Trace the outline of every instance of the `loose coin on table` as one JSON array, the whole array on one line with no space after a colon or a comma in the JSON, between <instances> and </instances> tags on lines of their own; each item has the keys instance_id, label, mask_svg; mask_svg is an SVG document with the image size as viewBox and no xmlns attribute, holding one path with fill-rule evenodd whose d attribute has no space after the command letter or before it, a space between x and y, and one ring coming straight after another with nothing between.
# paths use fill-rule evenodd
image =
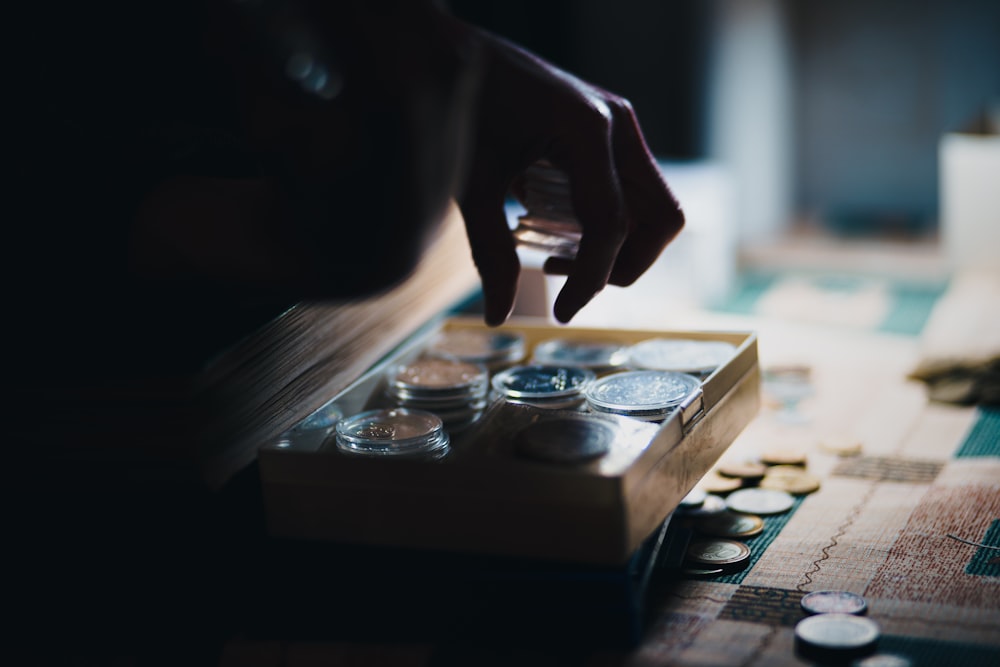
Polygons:
<instances>
[{"instance_id":1,"label":"loose coin on table","mask_svg":"<svg viewBox=\"0 0 1000 667\"><path fill-rule=\"evenodd\" d=\"M778 465L770 467L759 484L760 488L784 491L796 495L803 495L811 493L819 489L822 482L818 476L808 472L802 467L794 465Z\"/></svg>"},{"instance_id":2,"label":"loose coin on table","mask_svg":"<svg viewBox=\"0 0 1000 667\"><path fill-rule=\"evenodd\" d=\"M704 504L708 494L705 490L696 487L693 489L679 502L678 507L684 509L692 509L700 507Z\"/></svg>"},{"instance_id":3,"label":"loose coin on table","mask_svg":"<svg viewBox=\"0 0 1000 667\"><path fill-rule=\"evenodd\" d=\"M767 465L795 465L802 466L806 465L807 459L806 452L801 447L779 446L770 447L761 453L760 460Z\"/></svg>"},{"instance_id":4,"label":"loose coin on table","mask_svg":"<svg viewBox=\"0 0 1000 667\"><path fill-rule=\"evenodd\" d=\"M749 538L760 534L764 528L764 521L758 516L750 514L743 514L726 511L722 513L699 520L696 527L699 532L713 536L727 538Z\"/></svg>"},{"instance_id":5,"label":"loose coin on table","mask_svg":"<svg viewBox=\"0 0 1000 667\"><path fill-rule=\"evenodd\" d=\"M736 478L751 481L761 480L768 471L768 466L758 461L734 461L725 463L719 464L716 469L719 474L725 477Z\"/></svg>"},{"instance_id":6,"label":"loose coin on table","mask_svg":"<svg viewBox=\"0 0 1000 667\"><path fill-rule=\"evenodd\" d=\"M867 601L861 596L847 591L827 590L810 592L804 596L800 602L802 609L809 614L842 613L857 615L864 614L867 608Z\"/></svg>"},{"instance_id":7,"label":"loose coin on table","mask_svg":"<svg viewBox=\"0 0 1000 667\"><path fill-rule=\"evenodd\" d=\"M868 618L849 614L835 613L826 613L810 616L798 622L794 630L796 639L804 653L810 656L826 659L860 657L875 650L880 634L879 625Z\"/></svg>"},{"instance_id":8,"label":"loose coin on table","mask_svg":"<svg viewBox=\"0 0 1000 667\"><path fill-rule=\"evenodd\" d=\"M727 497L726 502L729 509L735 512L758 515L767 515L778 514L788 511L794 504L794 498L787 492L769 489L750 488L748 489L741 489L732 493Z\"/></svg>"},{"instance_id":9,"label":"loose coin on table","mask_svg":"<svg viewBox=\"0 0 1000 667\"><path fill-rule=\"evenodd\" d=\"M853 436L845 434L829 434L820 439L819 443L819 447L822 451L842 457L847 457L856 456L862 453L862 444L859 439Z\"/></svg>"},{"instance_id":10,"label":"loose coin on table","mask_svg":"<svg viewBox=\"0 0 1000 667\"><path fill-rule=\"evenodd\" d=\"M751 553L750 548L741 542L727 539L697 539L690 543L687 550L687 562L691 564L725 569L730 571L740 569L750 557Z\"/></svg>"},{"instance_id":11,"label":"loose coin on table","mask_svg":"<svg viewBox=\"0 0 1000 667\"><path fill-rule=\"evenodd\" d=\"M694 518L710 516L725 512L727 508L726 501L720 496L707 493L701 505L690 507L679 505L677 510L681 516Z\"/></svg>"},{"instance_id":12,"label":"loose coin on table","mask_svg":"<svg viewBox=\"0 0 1000 667\"><path fill-rule=\"evenodd\" d=\"M732 477L724 477L714 470L710 471L697 483L696 488L700 488L709 493L720 494L725 494L740 488L743 486L743 479Z\"/></svg>"}]
</instances>

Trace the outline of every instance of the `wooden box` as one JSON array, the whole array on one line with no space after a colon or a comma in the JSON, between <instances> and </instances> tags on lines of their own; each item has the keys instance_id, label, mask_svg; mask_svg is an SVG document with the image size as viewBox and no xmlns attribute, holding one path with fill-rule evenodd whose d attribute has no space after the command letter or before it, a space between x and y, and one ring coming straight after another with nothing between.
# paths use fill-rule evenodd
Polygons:
<instances>
[{"instance_id":1,"label":"wooden box","mask_svg":"<svg viewBox=\"0 0 1000 667\"><path fill-rule=\"evenodd\" d=\"M623 565L664 522L684 496L713 465L758 411L760 398L756 334L749 332L625 330L561 327L522 318L500 328L525 335L527 360L536 344L547 339L611 339L629 345L651 338L665 337L727 341L737 348L732 358L702 379L701 387L660 424L614 415L626 437L602 458L577 465L556 465L514 455L503 425L511 420L502 410L548 410L494 405L480 423L451 436L452 453L436 461L371 459L344 454L334 444L333 428L288 433L259 447L259 464L269 533L275 537L474 554L607 566ZM453 317L414 336L316 412L335 410L349 416L380 403L388 367L420 356L437 330L486 327L477 320Z\"/></svg>"}]
</instances>

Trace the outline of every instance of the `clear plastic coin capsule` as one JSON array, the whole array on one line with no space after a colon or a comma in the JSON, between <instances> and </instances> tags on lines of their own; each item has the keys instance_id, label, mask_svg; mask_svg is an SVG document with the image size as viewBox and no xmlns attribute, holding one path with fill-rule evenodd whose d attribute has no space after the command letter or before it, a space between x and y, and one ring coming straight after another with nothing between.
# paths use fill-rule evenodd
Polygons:
<instances>
[{"instance_id":1,"label":"clear plastic coin capsule","mask_svg":"<svg viewBox=\"0 0 1000 667\"><path fill-rule=\"evenodd\" d=\"M628 359L628 350L626 346L612 341L551 339L542 342L534 347L533 362L539 364L550 365L573 366L592 369L598 371L621 367Z\"/></svg>"},{"instance_id":2,"label":"clear plastic coin capsule","mask_svg":"<svg viewBox=\"0 0 1000 667\"><path fill-rule=\"evenodd\" d=\"M648 421L662 421L688 397L700 387L700 381L695 377L687 374L667 371L628 371L607 376L591 384L587 389L585 395L588 403L594 411L618 414Z\"/></svg>"},{"instance_id":3,"label":"clear plastic coin capsule","mask_svg":"<svg viewBox=\"0 0 1000 667\"><path fill-rule=\"evenodd\" d=\"M629 366L636 369L669 371L693 374L707 374L724 364L734 355L736 348L733 344L723 341L707 340L659 338L653 338L634 344L629 350Z\"/></svg>"},{"instance_id":4,"label":"clear plastic coin capsule","mask_svg":"<svg viewBox=\"0 0 1000 667\"><path fill-rule=\"evenodd\" d=\"M493 388L498 395L509 402L529 404L540 407L563 408L584 403L583 393L596 376L591 369L568 366L542 365L532 364L512 367L495 375L492 381Z\"/></svg>"},{"instance_id":5,"label":"clear plastic coin capsule","mask_svg":"<svg viewBox=\"0 0 1000 667\"><path fill-rule=\"evenodd\" d=\"M486 406L486 398L489 386L489 373L484 365L452 359L428 357L393 367L389 372L386 385L386 393L390 400L401 407L430 411L440 417L449 428L453 429L469 425L481 415Z\"/></svg>"},{"instance_id":6,"label":"clear plastic coin capsule","mask_svg":"<svg viewBox=\"0 0 1000 667\"><path fill-rule=\"evenodd\" d=\"M374 457L406 457L436 459L445 456L449 450L449 437L440 418L432 413L419 410L396 408L366 411L338 421L336 428L336 445L340 451L354 455Z\"/></svg>"},{"instance_id":7,"label":"clear plastic coin capsule","mask_svg":"<svg viewBox=\"0 0 1000 667\"><path fill-rule=\"evenodd\" d=\"M525 336L517 331L500 332L469 329L453 329L438 333L431 342L427 351L427 355L456 359L467 362L485 365L488 369L495 370L522 360L525 354Z\"/></svg>"}]
</instances>

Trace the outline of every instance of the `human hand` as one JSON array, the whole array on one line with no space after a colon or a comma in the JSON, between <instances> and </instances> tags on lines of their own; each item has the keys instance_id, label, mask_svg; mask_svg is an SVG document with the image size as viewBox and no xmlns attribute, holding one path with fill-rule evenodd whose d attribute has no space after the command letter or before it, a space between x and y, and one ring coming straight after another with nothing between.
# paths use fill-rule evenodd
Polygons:
<instances>
[{"instance_id":1,"label":"human hand","mask_svg":"<svg viewBox=\"0 0 1000 667\"><path fill-rule=\"evenodd\" d=\"M482 279L487 323L497 325L506 320L513 308L520 265L504 209L504 200L529 165L544 159L567 174L570 182L572 206L583 232L576 259L549 258L544 267L545 272L568 277L554 304L554 316L565 324L608 284L627 287L640 277L681 229L685 220L643 138L634 110L627 100L583 81L512 44L471 27L464 28L477 34L483 48L485 64L468 177L458 200L465 219L473 256Z\"/></svg>"}]
</instances>

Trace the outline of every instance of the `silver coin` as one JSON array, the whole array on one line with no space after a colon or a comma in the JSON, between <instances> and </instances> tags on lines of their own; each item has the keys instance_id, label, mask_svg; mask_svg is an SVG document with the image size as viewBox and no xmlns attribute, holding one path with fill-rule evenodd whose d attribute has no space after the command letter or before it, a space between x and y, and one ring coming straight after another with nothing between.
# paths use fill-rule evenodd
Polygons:
<instances>
[{"instance_id":1,"label":"silver coin","mask_svg":"<svg viewBox=\"0 0 1000 667\"><path fill-rule=\"evenodd\" d=\"M714 370L732 357L736 349L734 345L724 341L657 338L639 342L630 348L630 365L639 369L659 370L701 374Z\"/></svg>"},{"instance_id":2,"label":"silver coin","mask_svg":"<svg viewBox=\"0 0 1000 667\"><path fill-rule=\"evenodd\" d=\"M534 365L512 367L495 375L492 382L493 388L502 395L517 399L531 398L548 399L570 396L581 393L595 377L594 372L588 369L566 366Z\"/></svg>"},{"instance_id":3,"label":"silver coin","mask_svg":"<svg viewBox=\"0 0 1000 667\"><path fill-rule=\"evenodd\" d=\"M740 541L725 539L711 539L709 540L695 540L690 543L686 555L688 562L702 565L728 567L744 563L751 556L751 549Z\"/></svg>"},{"instance_id":4,"label":"silver coin","mask_svg":"<svg viewBox=\"0 0 1000 667\"><path fill-rule=\"evenodd\" d=\"M480 363L490 366L498 363L519 361L524 356L525 338L521 332L503 332L474 329L453 329L437 333L428 348L428 354L453 358L472 363Z\"/></svg>"},{"instance_id":5,"label":"silver coin","mask_svg":"<svg viewBox=\"0 0 1000 667\"><path fill-rule=\"evenodd\" d=\"M757 488L748 488L735 491L726 497L726 503L729 509L736 512L759 515L768 515L786 512L794 506L794 498L788 493L783 491Z\"/></svg>"},{"instance_id":6,"label":"silver coin","mask_svg":"<svg viewBox=\"0 0 1000 667\"><path fill-rule=\"evenodd\" d=\"M534 361L541 364L575 366L594 369L612 368L624 364L627 359L627 349L623 345L610 341L588 340L574 340L554 339L541 342L534 348Z\"/></svg>"},{"instance_id":7,"label":"silver coin","mask_svg":"<svg viewBox=\"0 0 1000 667\"><path fill-rule=\"evenodd\" d=\"M797 623L794 630L796 638L812 648L835 651L853 651L874 646L880 636L880 630L878 624L868 618L849 614L827 613L807 617Z\"/></svg>"},{"instance_id":8,"label":"silver coin","mask_svg":"<svg viewBox=\"0 0 1000 667\"><path fill-rule=\"evenodd\" d=\"M694 507L690 507L678 506L677 511L681 516L697 518L712 516L720 514L727 510L726 500L720 496L707 493L701 505Z\"/></svg>"},{"instance_id":9,"label":"silver coin","mask_svg":"<svg viewBox=\"0 0 1000 667\"><path fill-rule=\"evenodd\" d=\"M530 458L557 463L577 463L597 458L609 452L617 434L617 429L612 425L599 419L559 417L539 420L520 430L515 436L517 452Z\"/></svg>"},{"instance_id":10,"label":"silver coin","mask_svg":"<svg viewBox=\"0 0 1000 667\"><path fill-rule=\"evenodd\" d=\"M679 404L700 386L699 380L691 375L661 371L628 371L607 376L593 383L586 392L587 400L594 409L622 414L649 413L666 410Z\"/></svg>"},{"instance_id":11,"label":"silver coin","mask_svg":"<svg viewBox=\"0 0 1000 667\"><path fill-rule=\"evenodd\" d=\"M846 591L825 590L811 592L804 596L800 602L802 609L809 614L836 613L842 613L858 615L866 612L867 602L862 596Z\"/></svg>"},{"instance_id":12,"label":"silver coin","mask_svg":"<svg viewBox=\"0 0 1000 667\"><path fill-rule=\"evenodd\" d=\"M678 507L685 509L694 509L703 506L708 495L707 492L699 488L694 488L680 501Z\"/></svg>"}]
</instances>

